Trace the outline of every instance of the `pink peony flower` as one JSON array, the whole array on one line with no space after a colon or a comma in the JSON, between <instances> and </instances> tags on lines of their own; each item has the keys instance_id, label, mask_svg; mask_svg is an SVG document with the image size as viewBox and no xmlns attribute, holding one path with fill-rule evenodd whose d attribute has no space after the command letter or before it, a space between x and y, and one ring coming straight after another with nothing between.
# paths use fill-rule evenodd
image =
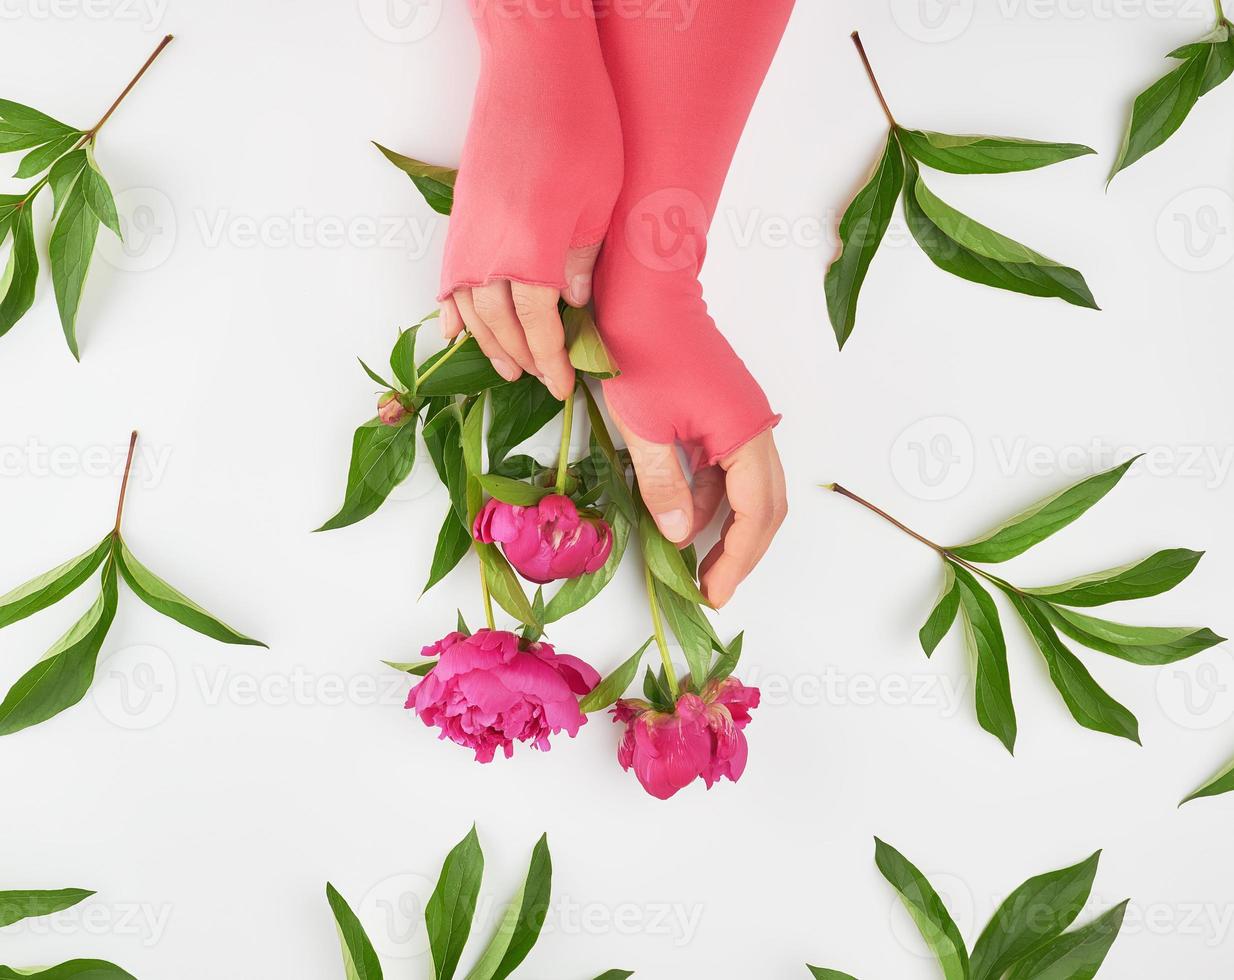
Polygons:
<instances>
[{"instance_id":1,"label":"pink peony flower","mask_svg":"<svg viewBox=\"0 0 1234 980\"><path fill-rule=\"evenodd\" d=\"M405 707L415 710L427 726L441 729L440 737L474 749L477 762L491 762L499 746L509 758L515 742L531 742L536 749L549 750L549 735L565 730L572 738L587 720L577 702L601 680L595 670L579 658L556 653L550 643L525 641L513 632L482 629L470 636L456 631L422 650L422 656L440 658L431 671L410 690Z\"/></svg>"},{"instance_id":2,"label":"pink peony flower","mask_svg":"<svg viewBox=\"0 0 1234 980\"><path fill-rule=\"evenodd\" d=\"M404 420L409 414L396 392L387 392L378 399L378 418L381 423L388 426L395 426Z\"/></svg>"},{"instance_id":3,"label":"pink peony flower","mask_svg":"<svg viewBox=\"0 0 1234 980\"><path fill-rule=\"evenodd\" d=\"M688 692L680 695L674 713L660 712L643 700L619 700L613 711L615 722L628 724L618 750L618 759L624 770L633 768L638 779L647 792L660 799L667 799L701 776L709 790L722 776L736 782L743 773L747 759L747 742L742 730L751 720L750 712L759 705L760 692L730 677L721 681L708 683L700 694Z\"/></svg>"},{"instance_id":4,"label":"pink peony flower","mask_svg":"<svg viewBox=\"0 0 1234 980\"><path fill-rule=\"evenodd\" d=\"M598 570L604 565L612 549L612 532L608 523L597 517L581 517L574 503L567 496L554 494L543 497L536 506L525 507L490 499L477 515L473 529L474 538L485 543L499 542L506 557L514 568L527 580L541 584L560 579L569 579Z\"/></svg>"}]
</instances>

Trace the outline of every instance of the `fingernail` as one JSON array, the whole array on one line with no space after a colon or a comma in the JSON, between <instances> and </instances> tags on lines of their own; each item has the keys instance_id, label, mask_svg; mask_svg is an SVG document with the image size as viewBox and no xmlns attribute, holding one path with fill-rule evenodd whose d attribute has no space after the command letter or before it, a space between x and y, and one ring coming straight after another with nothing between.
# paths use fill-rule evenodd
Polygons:
<instances>
[{"instance_id":1,"label":"fingernail","mask_svg":"<svg viewBox=\"0 0 1234 980\"><path fill-rule=\"evenodd\" d=\"M689 529L687 516L683 510L678 509L656 516L656 522L662 533L671 541L675 543L683 541L687 537Z\"/></svg>"},{"instance_id":2,"label":"fingernail","mask_svg":"<svg viewBox=\"0 0 1234 980\"><path fill-rule=\"evenodd\" d=\"M585 302L590 290L592 278L591 274L577 274L571 278L570 285L570 289L572 300L576 305Z\"/></svg>"},{"instance_id":3,"label":"fingernail","mask_svg":"<svg viewBox=\"0 0 1234 980\"><path fill-rule=\"evenodd\" d=\"M508 381L513 382L518 377L518 368L513 364L501 358L493 358L491 363L497 373Z\"/></svg>"}]
</instances>

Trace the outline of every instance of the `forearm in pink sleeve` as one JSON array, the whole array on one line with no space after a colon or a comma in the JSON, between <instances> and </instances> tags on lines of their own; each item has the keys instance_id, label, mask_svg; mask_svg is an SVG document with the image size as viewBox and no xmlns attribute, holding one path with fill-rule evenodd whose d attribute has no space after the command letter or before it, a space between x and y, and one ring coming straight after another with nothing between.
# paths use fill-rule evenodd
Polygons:
<instances>
[{"instance_id":1,"label":"forearm in pink sleeve","mask_svg":"<svg viewBox=\"0 0 1234 980\"><path fill-rule=\"evenodd\" d=\"M643 437L661 443L679 442L700 451L706 462L715 462L778 421L762 390L710 318L698 279L706 248L706 236L740 135L784 30L794 0L698 0L688 16L681 7L652 0L596 0L600 42L617 101L625 152L624 183L596 272L597 321L622 373L604 385L607 399L626 424Z\"/></svg>"},{"instance_id":2,"label":"forearm in pink sleeve","mask_svg":"<svg viewBox=\"0 0 1234 980\"><path fill-rule=\"evenodd\" d=\"M614 98L599 46L591 0L469 0L481 51L481 72L459 170L443 265L440 299L460 286L473 286L501 278L562 288L566 251L571 247L598 243L604 237L621 180L621 136Z\"/></svg>"}]
</instances>

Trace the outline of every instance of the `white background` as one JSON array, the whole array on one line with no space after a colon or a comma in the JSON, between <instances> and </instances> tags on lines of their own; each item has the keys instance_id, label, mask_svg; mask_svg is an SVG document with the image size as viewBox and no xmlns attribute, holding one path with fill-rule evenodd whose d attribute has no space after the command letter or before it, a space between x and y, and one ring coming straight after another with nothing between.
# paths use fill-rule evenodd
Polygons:
<instances>
[{"instance_id":1,"label":"white background","mask_svg":"<svg viewBox=\"0 0 1234 980\"><path fill-rule=\"evenodd\" d=\"M47 282L32 313L0 343L0 583L6 588L84 549L109 527L128 430L141 428L143 458L128 501L127 539L144 562L272 650L224 647L164 620L124 593L91 696L49 724L0 740L0 888L83 886L100 891L81 911L0 932L0 962L26 966L86 954L116 959L143 980L342 976L323 884L331 879L361 912L395 980L430 976L417 916L447 849L477 821L490 864L484 894L490 910L516 886L537 835L550 833L557 912L521 975L570 980L625 966L642 978L802 977L807 960L875 979L938 975L872 860L875 833L899 847L938 884L970 941L1002 896L1026 877L1106 848L1089 914L1130 896L1128 923L1101 976L1220 978L1234 962L1233 798L1175 804L1234 754L1234 663L1224 647L1162 670L1085 654L1094 675L1140 717L1145 748L1076 727L1021 628L1004 613L1021 735L1014 760L975 723L966 657L953 634L927 662L914 635L937 591L937 560L924 548L816 484L838 479L938 540L963 540L1038 497L1139 449L1151 454L1093 513L1006 570L1015 582L1050 582L1177 545L1210 552L1177 592L1113 613L1130 621L1230 628L1234 567L1231 271L1234 267L1234 143L1228 87L1207 97L1175 139L1102 190L1132 96L1167 69L1163 54L1211 28L1208 0L920 0L801 2L743 140L713 228L706 283L713 312L786 417L777 434L789 475L792 516L764 565L718 619L723 633L747 630L744 678L764 686L743 781L656 802L615 764L616 728L596 716L575 741L480 768L401 708L405 687L378 660L407 658L452 627L456 606L480 618L474 570L468 566L417 603L445 501L425 463L377 516L349 530L310 535L341 499L351 429L373 413L373 393L353 357L382 362L396 330L430 310L446 226L367 141L447 164L457 161L477 62L462 3L342 2L0 0L0 93L80 125L92 123L165 31L179 37L102 135L98 160L120 195L129 248L106 245L86 288L80 367L65 350ZM868 278L855 337L837 354L821 291L835 220L882 146L884 122L847 37L860 26L897 116L913 127L1087 142L1101 153L1042 172L998 177L929 176L933 188L989 224L1085 272L1104 313L977 287L936 271L897 221ZM552 640L608 671L648 633L634 565L590 609L555 628ZM0 683L13 682L92 600L89 590L0 634Z\"/></svg>"}]
</instances>

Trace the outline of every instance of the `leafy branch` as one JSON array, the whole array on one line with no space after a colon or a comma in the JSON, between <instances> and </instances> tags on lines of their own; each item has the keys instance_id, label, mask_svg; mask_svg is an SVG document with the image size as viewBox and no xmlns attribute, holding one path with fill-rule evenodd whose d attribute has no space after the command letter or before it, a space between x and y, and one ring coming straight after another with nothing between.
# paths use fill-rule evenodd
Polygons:
<instances>
[{"instance_id":1,"label":"leafy branch","mask_svg":"<svg viewBox=\"0 0 1234 980\"><path fill-rule=\"evenodd\" d=\"M838 227L842 249L827 271L825 285L829 316L841 349L855 328L859 294L872 261L889 226L897 201L902 198L910 233L933 263L943 270L970 281L1033 296L1060 298L1074 305L1094 309L1098 307L1082 275L982 225L947 204L930 191L920 176L919 165L957 174L1000 174L1032 170L1096 152L1085 145L977 135L953 135L904 128L897 122L876 77L858 33L852 33L853 40L890 127L884 151L869 182L858 193L845 212Z\"/></svg>"},{"instance_id":2,"label":"leafy branch","mask_svg":"<svg viewBox=\"0 0 1234 980\"><path fill-rule=\"evenodd\" d=\"M979 566L1013 559L1076 520L1113 489L1134 462L1135 458L1042 500L968 543L944 547L921 535L870 502L836 483L825 487L864 506L939 555L943 566L943 583L939 599L919 633L921 646L928 657L958 618L962 619L965 643L976 666L975 700L978 722L1013 752L1017 731L1004 636L996 604L982 581L1004 595L1023 622L1047 665L1051 679L1075 720L1083 727L1140 742L1136 716L1107 693L1061 639L1059 633L1091 649L1134 664L1161 665L1181 661L1225 640L1207 628L1132 626L1093 617L1076 610L1157 595L1176 587L1194 570L1203 553L1184 549L1163 550L1127 565L1096 572L1056 585L1029 588L1017 587Z\"/></svg>"},{"instance_id":3,"label":"leafy branch","mask_svg":"<svg viewBox=\"0 0 1234 980\"><path fill-rule=\"evenodd\" d=\"M474 827L447 856L434 891L423 911L436 980L453 980L473 928L484 868L484 856ZM519 967L537 943L550 909L552 866L546 834L534 848L525 881L509 903L494 933L465 980L505 980ZM327 883L327 899L336 920L347 980L383 980L383 971L376 952L359 919L334 886ZM595 980L625 980L634 974L630 971L609 970Z\"/></svg>"},{"instance_id":4,"label":"leafy branch","mask_svg":"<svg viewBox=\"0 0 1234 980\"><path fill-rule=\"evenodd\" d=\"M1179 129L1201 97L1228 80L1234 72L1234 26L1226 16L1220 0L1214 0L1216 23L1214 29L1197 41L1174 50L1167 56L1181 63L1139 95L1134 102L1131 116L1118 157L1111 171L1107 184L1120 172L1163 144Z\"/></svg>"},{"instance_id":5,"label":"leafy branch","mask_svg":"<svg viewBox=\"0 0 1234 980\"><path fill-rule=\"evenodd\" d=\"M100 595L80 620L45 653L42 660L16 681L0 705L0 735L7 735L40 724L79 702L86 694L93 680L97 659L117 611L120 578L147 606L187 627L223 643L266 646L229 627L139 563L120 534L125 501L138 435L132 432L116 512L115 524L100 542L79 555L0 596L0 628L11 625L64 599L102 568Z\"/></svg>"},{"instance_id":6,"label":"leafy branch","mask_svg":"<svg viewBox=\"0 0 1234 980\"><path fill-rule=\"evenodd\" d=\"M167 34L96 123L85 130L74 128L28 106L0 98L0 154L26 150L14 176L20 179L40 177L25 193L0 195L0 247L11 234L13 240L6 269L0 276L0 337L6 333L30 310L35 298L39 267L34 231L34 203L43 189L50 186L54 201L52 230L49 244L50 270L64 336L74 357L80 359L77 336L77 320L84 286L101 224L121 239L122 233L112 191L99 169L93 153L99 132L174 37Z\"/></svg>"},{"instance_id":7,"label":"leafy branch","mask_svg":"<svg viewBox=\"0 0 1234 980\"><path fill-rule=\"evenodd\" d=\"M0 891L0 929L28 918L44 917L66 910L93 896L95 892L82 889L71 888L55 890L16 890ZM0 980L68 980L72 978L95 980L135 980L128 972L109 962L91 959L75 959L52 967L19 968L0 965Z\"/></svg>"},{"instance_id":8,"label":"leafy branch","mask_svg":"<svg viewBox=\"0 0 1234 980\"><path fill-rule=\"evenodd\" d=\"M1124 901L1076 930L1067 931L1087 904L1100 858L1099 851L1080 863L1028 879L1010 894L982 931L970 953L951 914L926 877L894 847L876 838L876 865L886 880L894 887L940 965L945 980L1060 980L1064 978L1092 978L1097 974L1120 931L1128 902ZM812 966L808 968L816 980L856 980L849 974Z\"/></svg>"}]
</instances>

